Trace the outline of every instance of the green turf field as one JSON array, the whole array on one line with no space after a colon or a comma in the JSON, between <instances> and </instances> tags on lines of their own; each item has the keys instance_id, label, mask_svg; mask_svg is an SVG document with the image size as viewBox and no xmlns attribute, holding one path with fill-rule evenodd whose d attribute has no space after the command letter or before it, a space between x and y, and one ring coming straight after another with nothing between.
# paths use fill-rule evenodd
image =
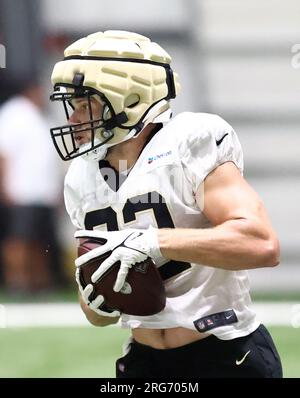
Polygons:
<instances>
[{"instance_id":1,"label":"green turf field","mask_svg":"<svg viewBox=\"0 0 300 398\"><path fill-rule=\"evenodd\" d=\"M0 329L0 377L110 377L114 377L114 367L115 359L121 355L121 347L128 335L128 331L113 327L104 328L88 327L81 328L13 329ZM269 327L282 358L285 377L300 377L300 330L286 327Z\"/></svg>"}]
</instances>

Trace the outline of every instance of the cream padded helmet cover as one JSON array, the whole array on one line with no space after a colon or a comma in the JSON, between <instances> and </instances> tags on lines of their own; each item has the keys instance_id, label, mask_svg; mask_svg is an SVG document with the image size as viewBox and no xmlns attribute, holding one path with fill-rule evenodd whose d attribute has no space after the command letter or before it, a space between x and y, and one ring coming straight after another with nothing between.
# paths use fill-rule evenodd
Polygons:
<instances>
[{"instance_id":1,"label":"cream padded helmet cover","mask_svg":"<svg viewBox=\"0 0 300 398\"><path fill-rule=\"evenodd\" d=\"M116 114L126 111L128 120L123 126L129 129L114 128L115 135L109 143L114 144L123 140L133 126L137 124L152 105L160 101L168 95L168 87L166 83L166 72L163 66L152 64L131 62L130 59L146 60L170 65L171 58L167 52L155 42L151 42L147 37L134 33L122 31L107 31L94 33L71 44L64 52L65 57L79 56L86 57L105 57L114 58L110 60L67 59L56 64L51 77L53 85L60 83L67 83L71 84L75 73L84 73L83 85L95 89L104 94L112 106ZM169 102L162 101L162 107L157 108L156 115L162 114L169 106ZM179 90L178 76L174 72L174 80L176 95ZM119 62L118 59L126 59L130 60ZM134 107L129 106L137 103Z\"/></svg>"}]
</instances>

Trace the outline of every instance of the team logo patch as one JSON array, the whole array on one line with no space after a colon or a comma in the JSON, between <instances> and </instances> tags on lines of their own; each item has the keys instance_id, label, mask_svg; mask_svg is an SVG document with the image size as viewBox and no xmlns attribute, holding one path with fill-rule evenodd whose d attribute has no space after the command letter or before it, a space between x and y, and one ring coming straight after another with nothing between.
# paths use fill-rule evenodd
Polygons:
<instances>
[{"instance_id":1,"label":"team logo patch","mask_svg":"<svg viewBox=\"0 0 300 398\"><path fill-rule=\"evenodd\" d=\"M203 332L219 327L230 325L230 324L238 322L238 320L235 312L233 309L229 309L229 310L217 313L211 314L207 316L205 316L194 321L194 325L199 332Z\"/></svg>"}]
</instances>

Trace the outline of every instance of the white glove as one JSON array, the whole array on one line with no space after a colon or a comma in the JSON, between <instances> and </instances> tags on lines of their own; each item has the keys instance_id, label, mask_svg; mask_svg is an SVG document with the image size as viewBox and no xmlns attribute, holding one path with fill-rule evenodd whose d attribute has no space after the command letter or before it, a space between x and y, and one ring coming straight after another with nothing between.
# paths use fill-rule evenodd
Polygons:
<instances>
[{"instance_id":1,"label":"white glove","mask_svg":"<svg viewBox=\"0 0 300 398\"><path fill-rule=\"evenodd\" d=\"M78 268L85 263L107 252L112 251L111 255L106 259L92 275L91 280L93 283L97 282L108 269L114 265L118 261L122 262L113 289L115 292L119 292L122 288L126 279L129 269L135 264L143 261L150 257L157 265L167 261L161 254L158 242L157 229L150 226L147 230L135 229L130 229L119 231L115 231L109 232L92 230L80 230L75 233L75 238L101 238L106 240L105 244L86 253L75 260L75 264Z\"/></svg>"},{"instance_id":2,"label":"white glove","mask_svg":"<svg viewBox=\"0 0 300 398\"><path fill-rule=\"evenodd\" d=\"M89 307L91 309L99 315L107 317L116 317L120 316L120 312L116 310L110 312L102 310L99 308L104 302L105 301L103 296L102 295L98 295L94 300L90 301L89 298L93 291L93 285L89 284L83 289L80 282L79 273L79 268L77 268L75 274L76 281L78 285L80 293L83 299L83 300Z\"/></svg>"}]
</instances>

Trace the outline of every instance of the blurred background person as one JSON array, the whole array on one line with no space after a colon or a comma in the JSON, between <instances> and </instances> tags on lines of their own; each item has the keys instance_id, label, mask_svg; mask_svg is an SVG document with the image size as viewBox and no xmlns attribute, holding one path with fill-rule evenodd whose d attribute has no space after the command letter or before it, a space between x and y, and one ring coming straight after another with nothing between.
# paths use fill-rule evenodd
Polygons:
<instances>
[{"instance_id":1,"label":"blurred background person","mask_svg":"<svg viewBox=\"0 0 300 398\"><path fill-rule=\"evenodd\" d=\"M4 169L4 160L0 155L0 288L3 284L3 254L2 245L6 235L8 223L7 213L6 206L5 201L6 203L5 196L5 190L3 185L4 181L4 177L3 173ZM14 91L13 83L4 78L4 73L5 72L1 71L0 78L0 110L2 104L13 95Z\"/></svg>"},{"instance_id":2,"label":"blurred background person","mask_svg":"<svg viewBox=\"0 0 300 398\"><path fill-rule=\"evenodd\" d=\"M4 214L2 236L2 276L5 288L11 293L27 293L40 292L64 285L65 280L57 234L57 209L61 200L61 182L60 169L51 146L48 125L42 113L44 106L44 97L43 88L38 81L30 76L19 80L6 75L2 79L2 85L6 85L7 100L0 107L0 189L2 213Z\"/></svg>"}]
</instances>

